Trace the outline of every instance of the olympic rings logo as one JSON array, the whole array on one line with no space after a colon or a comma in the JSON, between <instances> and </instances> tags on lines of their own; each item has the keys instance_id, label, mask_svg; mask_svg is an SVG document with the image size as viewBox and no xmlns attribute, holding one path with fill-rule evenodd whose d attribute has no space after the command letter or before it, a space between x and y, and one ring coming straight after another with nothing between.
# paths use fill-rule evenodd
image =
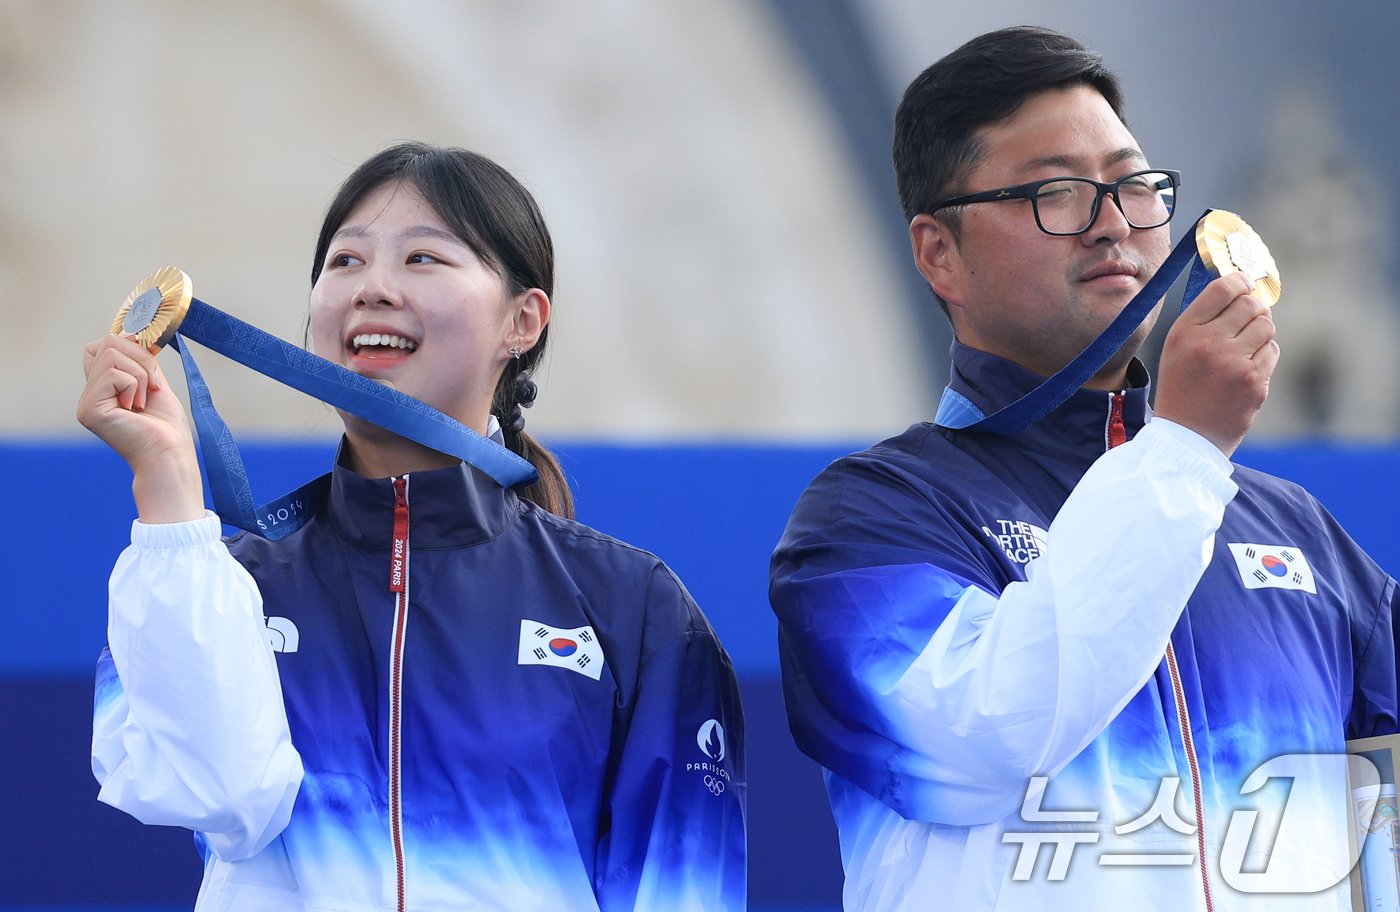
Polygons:
<instances>
[{"instance_id":1,"label":"olympic rings logo","mask_svg":"<svg viewBox=\"0 0 1400 912\"><path fill-rule=\"evenodd\" d=\"M711 775L704 775L704 782L712 795L717 796L724 792L726 786L723 780Z\"/></svg>"}]
</instances>

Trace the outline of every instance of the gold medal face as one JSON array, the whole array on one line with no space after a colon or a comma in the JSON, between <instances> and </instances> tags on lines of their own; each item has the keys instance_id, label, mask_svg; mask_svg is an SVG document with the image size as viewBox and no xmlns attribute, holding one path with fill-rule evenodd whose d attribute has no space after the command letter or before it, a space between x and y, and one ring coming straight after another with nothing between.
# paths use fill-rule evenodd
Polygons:
<instances>
[{"instance_id":1,"label":"gold medal face","mask_svg":"<svg viewBox=\"0 0 1400 912\"><path fill-rule=\"evenodd\" d=\"M138 342L154 353L173 338L190 305L192 298L192 282L184 272L175 266L160 268L142 280L130 294L114 319L110 332L114 334L135 334Z\"/></svg>"},{"instance_id":2,"label":"gold medal face","mask_svg":"<svg viewBox=\"0 0 1400 912\"><path fill-rule=\"evenodd\" d=\"M1199 254L1204 265L1219 277L1241 271L1255 284L1253 294L1271 307L1276 304L1281 294L1281 278L1276 263L1258 234L1239 216L1223 210L1212 210L1199 223L1196 230L1196 240Z\"/></svg>"}]
</instances>

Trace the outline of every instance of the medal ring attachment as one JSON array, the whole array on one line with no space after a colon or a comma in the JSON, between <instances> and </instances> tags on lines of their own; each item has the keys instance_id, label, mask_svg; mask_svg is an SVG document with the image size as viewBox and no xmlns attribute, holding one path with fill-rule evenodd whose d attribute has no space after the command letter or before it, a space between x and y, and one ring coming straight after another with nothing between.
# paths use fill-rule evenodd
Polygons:
<instances>
[{"instance_id":1,"label":"medal ring attachment","mask_svg":"<svg viewBox=\"0 0 1400 912\"><path fill-rule=\"evenodd\" d=\"M1218 277L1237 272L1244 273L1254 285L1253 294L1272 308L1281 296L1281 277L1276 263L1260 236L1239 215L1223 210L1212 210L1198 224L1196 230L1197 247L1203 265Z\"/></svg>"},{"instance_id":2,"label":"medal ring attachment","mask_svg":"<svg viewBox=\"0 0 1400 912\"><path fill-rule=\"evenodd\" d=\"M112 334L135 334L138 343L155 353L172 339L189 310L192 299L192 283L188 275L176 267L168 266L157 270L142 280L129 295L115 317L110 330Z\"/></svg>"}]
</instances>

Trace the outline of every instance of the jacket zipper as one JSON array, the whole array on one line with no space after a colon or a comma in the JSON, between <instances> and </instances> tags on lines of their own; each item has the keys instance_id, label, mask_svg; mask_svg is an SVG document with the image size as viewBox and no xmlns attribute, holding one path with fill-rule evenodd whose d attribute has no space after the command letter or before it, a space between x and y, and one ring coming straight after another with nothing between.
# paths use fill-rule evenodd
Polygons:
<instances>
[{"instance_id":1,"label":"jacket zipper","mask_svg":"<svg viewBox=\"0 0 1400 912\"><path fill-rule=\"evenodd\" d=\"M1207 863L1202 787L1200 774L1185 696L1173 647L1169 641L1165 655L1172 684L1175 706L1192 783L1196 824L1199 864L1206 909L1213 912L1213 905Z\"/></svg>"},{"instance_id":2,"label":"jacket zipper","mask_svg":"<svg viewBox=\"0 0 1400 912\"><path fill-rule=\"evenodd\" d=\"M409 517L408 494L408 480L406 476L393 479L395 497L393 533L389 580L389 588L395 595L395 608L391 649L389 733L389 792L390 832L396 868L396 892L398 912L406 911L406 887L404 841L402 823L401 768L402 671L408 611Z\"/></svg>"},{"instance_id":3,"label":"jacket zipper","mask_svg":"<svg viewBox=\"0 0 1400 912\"><path fill-rule=\"evenodd\" d=\"M1173 647L1169 640L1164 654L1172 684L1174 703L1191 780L1195 814L1199 865L1206 909L1213 912L1213 902L1207 864L1202 786L1198 760L1195 750L1190 719L1178 666ZM1109 414L1106 425L1106 445L1110 449L1127 442L1126 429L1123 418L1124 392L1116 392L1111 395Z\"/></svg>"}]
</instances>

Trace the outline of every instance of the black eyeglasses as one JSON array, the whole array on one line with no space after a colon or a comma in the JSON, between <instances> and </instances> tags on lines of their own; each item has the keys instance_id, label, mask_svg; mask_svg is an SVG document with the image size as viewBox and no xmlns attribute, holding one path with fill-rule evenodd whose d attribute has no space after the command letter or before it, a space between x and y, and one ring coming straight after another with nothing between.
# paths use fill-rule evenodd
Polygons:
<instances>
[{"instance_id":1,"label":"black eyeglasses","mask_svg":"<svg viewBox=\"0 0 1400 912\"><path fill-rule=\"evenodd\" d=\"M1110 195L1130 226L1137 229L1157 228L1169 222L1174 212L1177 189L1181 181L1180 172L1169 170L1136 171L1108 184L1080 177L1056 177L1014 186L958 196L943 200L929 210L930 214L945 208L975 203L1019 199L1030 199L1037 224L1044 233L1056 236L1074 236L1088 231L1098 217L1104 195Z\"/></svg>"}]
</instances>

